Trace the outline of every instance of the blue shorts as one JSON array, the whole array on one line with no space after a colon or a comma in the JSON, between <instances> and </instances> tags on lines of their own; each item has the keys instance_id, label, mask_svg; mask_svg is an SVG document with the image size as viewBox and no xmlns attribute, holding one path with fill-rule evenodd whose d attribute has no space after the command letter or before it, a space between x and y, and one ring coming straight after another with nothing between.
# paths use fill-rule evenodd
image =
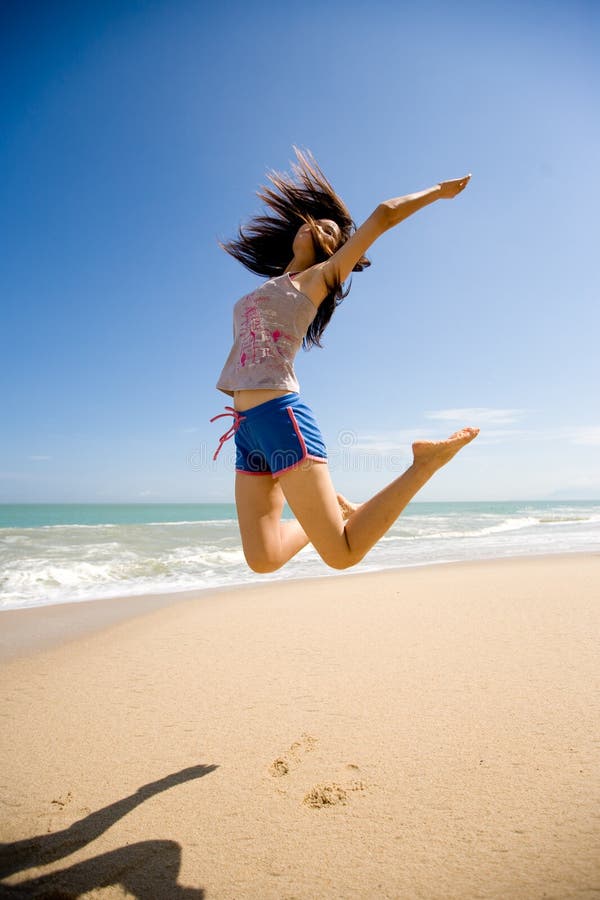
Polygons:
<instances>
[{"instance_id":1,"label":"blue shorts","mask_svg":"<svg viewBox=\"0 0 600 900\"><path fill-rule=\"evenodd\" d=\"M235 432L236 458L236 471L256 475L270 475L277 477L287 471L296 467L308 458L322 462L327 461L327 450L322 436L311 410L300 398L299 393L291 393L270 400L240 413L238 426Z\"/></svg>"}]
</instances>

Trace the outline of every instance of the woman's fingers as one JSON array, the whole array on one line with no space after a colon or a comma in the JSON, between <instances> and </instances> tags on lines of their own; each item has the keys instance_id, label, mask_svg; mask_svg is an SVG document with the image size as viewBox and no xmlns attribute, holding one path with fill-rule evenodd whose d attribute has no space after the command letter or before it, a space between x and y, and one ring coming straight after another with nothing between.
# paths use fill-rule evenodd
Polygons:
<instances>
[{"instance_id":1,"label":"woman's fingers","mask_svg":"<svg viewBox=\"0 0 600 900\"><path fill-rule=\"evenodd\" d=\"M442 196L448 198L452 198L462 191L467 185L471 177L470 173L462 178L450 180L445 182L442 182L440 186L442 191Z\"/></svg>"}]
</instances>

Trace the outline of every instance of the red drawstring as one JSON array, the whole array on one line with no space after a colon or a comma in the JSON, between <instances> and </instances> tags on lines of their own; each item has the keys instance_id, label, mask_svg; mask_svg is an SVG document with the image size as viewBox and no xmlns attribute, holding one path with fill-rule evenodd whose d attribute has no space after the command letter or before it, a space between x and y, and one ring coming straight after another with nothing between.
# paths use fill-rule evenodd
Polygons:
<instances>
[{"instance_id":1,"label":"red drawstring","mask_svg":"<svg viewBox=\"0 0 600 900\"><path fill-rule=\"evenodd\" d=\"M233 436L238 429L241 422L246 418L239 412L232 407L226 406L225 408L227 412L222 413L210 419L210 422L213 422L219 418L233 415L234 421L231 426L219 439L219 445L213 456L213 461L216 460L219 453L224 443Z\"/></svg>"}]
</instances>

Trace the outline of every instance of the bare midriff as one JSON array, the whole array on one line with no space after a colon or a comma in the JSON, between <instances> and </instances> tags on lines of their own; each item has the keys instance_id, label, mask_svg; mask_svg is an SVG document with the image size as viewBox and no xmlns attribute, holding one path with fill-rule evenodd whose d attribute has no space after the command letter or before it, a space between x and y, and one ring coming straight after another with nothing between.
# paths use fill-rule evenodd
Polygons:
<instances>
[{"instance_id":1,"label":"bare midriff","mask_svg":"<svg viewBox=\"0 0 600 900\"><path fill-rule=\"evenodd\" d=\"M289 389L255 389L253 390L239 390L234 392L234 408L239 411L244 411L275 398L291 393Z\"/></svg>"}]
</instances>

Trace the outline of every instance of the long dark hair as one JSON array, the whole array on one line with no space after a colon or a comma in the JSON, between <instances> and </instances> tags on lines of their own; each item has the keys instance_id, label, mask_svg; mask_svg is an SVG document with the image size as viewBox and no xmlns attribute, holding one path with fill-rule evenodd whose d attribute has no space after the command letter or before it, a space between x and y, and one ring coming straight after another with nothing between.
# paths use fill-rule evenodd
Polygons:
<instances>
[{"instance_id":1,"label":"long dark hair","mask_svg":"<svg viewBox=\"0 0 600 900\"><path fill-rule=\"evenodd\" d=\"M331 219L339 225L341 236L336 249L349 239L356 227L348 209L327 179L309 150L302 151L293 146L298 162L291 164L295 177L271 170L266 174L273 187L262 186L256 193L268 208L267 214L254 217L245 225L239 227L237 238L224 243L219 240L219 246L254 273L269 278L282 275L293 256L292 245L298 229L304 224L308 224L311 230L317 263L326 260L331 252L322 244L316 224L318 219ZM314 345L321 346L320 339L337 306L349 294L351 283L344 290L343 283L327 283L328 294L322 302L303 340L303 346L307 349ZM353 271L361 271L371 263L364 255L355 265Z\"/></svg>"}]
</instances>

